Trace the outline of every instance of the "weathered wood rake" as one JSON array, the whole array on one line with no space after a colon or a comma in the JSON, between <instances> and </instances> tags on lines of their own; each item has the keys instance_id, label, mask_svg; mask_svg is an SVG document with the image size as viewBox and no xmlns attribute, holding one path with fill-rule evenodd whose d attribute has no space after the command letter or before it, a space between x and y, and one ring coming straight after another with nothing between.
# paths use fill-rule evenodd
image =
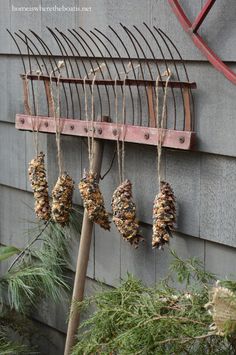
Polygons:
<instances>
[{"instance_id":1,"label":"weathered wood rake","mask_svg":"<svg viewBox=\"0 0 236 355\"><path fill-rule=\"evenodd\" d=\"M59 117L61 134L74 136L91 137L95 139L92 171L99 176L102 162L103 140L110 140L153 145L157 146L161 134L163 147L167 147L187 150L192 148L195 140L194 125L194 110L192 90L196 88L196 83L190 81L185 64L176 46L164 32L156 27L151 28L145 23L140 27L133 26L129 28L121 24L118 29L110 26L104 32L96 28L90 31L81 28L64 31L49 28L47 42L31 29L27 33L20 30L14 33L9 32L19 51L24 71L21 75L23 85L24 113L16 114L16 129L33 131L37 125L38 132L55 133L55 101L52 93L60 88ZM81 301L83 297L93 226L85 210L84 214L73 294L73 301ZM71 313L68 329L65 354L69 354L74 343L79 321L79 313L75 311ZM165 107L165 117L160 128L157 101ZM50 48L54 40L54 51ZM63 67L59 64L63 62Z\"/></svg>"}]
</instances>

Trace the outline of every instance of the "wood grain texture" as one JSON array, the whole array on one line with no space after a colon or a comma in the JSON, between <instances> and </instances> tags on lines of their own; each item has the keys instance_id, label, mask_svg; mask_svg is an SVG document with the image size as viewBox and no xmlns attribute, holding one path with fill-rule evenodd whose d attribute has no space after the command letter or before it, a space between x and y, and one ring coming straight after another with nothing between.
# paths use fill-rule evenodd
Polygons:
<instances>
[{"instance_id":1,"label":"wood grain texture","mask_svg":"<svg viewBox=\"0 0 236 355\"><path fill-rule=\"evenodd\" d=\"M30 238L27 234L28 230L34 226L31 223L35 221L33 210L33 194L12 188L6 186L0 185L0 222L0 243L7 245L14 245L21 248L28 242Z\"/></svg>"},{"instance_id":2,"label":"wood grain texture","mask_svg":"<svg viewBox=\"0 0 236 355\"><path fill-rule=\"evenodd\" d=\"M210 240L231 246L236 246L236 239L235 202L236 194L235 190L236 180L236 162L235 158L220 157L209 155L202 155L201 160L201 196L200 219L200 233L201 237Z\"/></svg>"},{"instance_id":3,"label":"wood grain texture","mask_svg":"<svg viewBox=\"0 0 236 355\"><path fill-rule=\"evenodd\" d=\"M220 1L215 3L203 24L200 28L201 34L209 45L222 59L222 60L235 62L236 52L236 29L235 25L236 9L236 2L233 0L228 0L227 5Z\"/></svg>"},{"instance_id":4,"label":"wood grain texture","mask_svg":"<svg viewBox=\"0 0 236 355\"><path fill-rule=\"evenodd\" d=\"M236 259L236 249L225 246L216 243L206 242L205 257L205 269L215 274L218 278L225 279L235 279Z\"/></svg>"},{"instance_id":5,"label":"wood grain texture","mask_svg":"<svg viewBox=\"0 0 236 355\"><path fill-rule=\"evenodd\" d=\"M199 153L185 152L174 151L168 150L166 153L166 179L171 185L175 193L177 204L177 230L182 233L194 236L199 237L199 219L200 197L200 157Z\"/></svg>"},{"instance_id":6,"label":"wood grain texture","mask_svg":"<svg viewBox=\"0 0 236 355\"><path fill-rule=\"evenodd\" d=\"M0 183L17 188L25 190L26 188L26 159L25 154L26 150L25 139L25 132L20 132L16 130L13 124L0 122L0 152L1 150L0 159L0 166L2 166L0 173Z\"/></svg>"},{"instance_id":7,"label":"wood grain texture","mask_svg":"<svg viewBox=\"0 0 236 355\"><path fill-rule=\"evenodd\" d=\"M0 53L10 53L11 44L11 40L6 30L6 28L10 29L11 19L11 2L9 1L1 1L0 4L0 12L1 16L0 25Z\"/></svg>"},{"instance_id":8,"label":"wood grain texture","mask_svg":"<svg viewBox=\"0 0 236 355\"><path fill-rule=\"evenodd\" d=\"M151 243L152 230L151 226L145 225L141 225L140 232L144 238L144 242L140 243L138 249L136 249L124 240L121 241L121 278L126 278L128 273L132 274L136 277L141 280L147 285L151 285L155 284L156 278L156 270L155 265L156 255L156 251L152 250Z\"/></svg>"},{"instance_id":9,"label":"wood grain texture","mask_svg":"<svg viewBox=\"0 0 236 355\"><path fill-rule=\"evenodd\" d=\"M121 242L121 238L118 232L112 223L111 232L102 230L99 226L95 225L95 279L105 283L112 286L116 286L120 284L121 270L121 264L120 259L121 255L120 246Z\"/></svg>"}]
</instances>

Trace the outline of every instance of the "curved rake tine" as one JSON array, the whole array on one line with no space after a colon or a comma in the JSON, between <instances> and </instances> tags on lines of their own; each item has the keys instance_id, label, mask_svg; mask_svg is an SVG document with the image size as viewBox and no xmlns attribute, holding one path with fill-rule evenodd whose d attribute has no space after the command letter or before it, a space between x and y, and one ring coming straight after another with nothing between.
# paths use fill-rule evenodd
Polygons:
<instances>
[{"instance_id":1,"label":"curved rake tine","mask_svg":"<svg viewBox=\"0 0 236 355\"><path fill-rule=\"evenodd\" d=\"M19 52L21 59L23 67L25 74L27 73L25 64L23 55L21 51L20 46L19 46L17 41L10 31L7 29L6 30L13 40Z\"/></svg>"},{"instance_id":2,"label":"curved rake tine","mask_svg":"<svg viewBox=\"0 0 236 355\"><path fill-rule=\"evenodd\" d=\"M156 59L153 51L150 45L150 44L141 31L134 25L133 27L135 28L135 29L140 35L148 47L151 54L154 60L154 63L156 67L159 77L161 77L161 73ZM153 76L151 69L150 71L150 66L148 65L149 72L152 80L154 80L156 80L156 78L154 79ZM154 90L154 94L156 98L156 90ZM146 60L147 58L144 51L144 56ZM155 106L154 108L154 113L155 111ZM154 106L156 105L153 102ZM148 59L147 62L148 64Z\"/></svg>"},{"instance_id":3,"label":"curved rake tine","mask_svg":"<svg viewBox=\"0 0 236 355\"><path fill-rule=\"evenodd\" d=\"M25 36L26 39L27 37L27 41L29 41L33 46L39 55L43 64L42 66L45 68L47 74L49 75L48 69L45 61L40 51L33 41L31 39L26 33L21 30L18 31Z\"/></svg>"},{"instance_id":4,"label":"curved rake tine","mask_svg":"<svg viewBox=\"0 0 236 355\"><path fill-rule=\"evenodd\" d=\"M74 54L73 50L71 48L70 44L68 43L68 39L64 33L60 31L56 28L55 28L58 33L60 34L67 44L69 48L70 49L73 56L74 57L75 57ZM81 104L80 97L78 89L78 85L77 83L75 84L76 92L78 97L79 109L80 112L79 117L81 117ZM75 79L75 77L74 69L70 61L69 59L69 61L70 65L72 74ZM76 63L77 68L79 69L79 67L77 61L75 61ZM67 51L65 49L66 54L68 55ZM74 119L74 116L73 117Z\"/></svg>"},{"instance_id":5,"label":"curved rake tine","mask_svg":"<svg viewBox=\"0 0 236 355\"><path fill-rule=\"evenodd\" d=\"M125 45L121 38L118 34L112 27L112 26L109 25L109 27L116 36L122 45L125 50L126 53L131 63L132 69L134 73L135 80L137 80L136 73L134 69L133 63L132 62L131 57L128 50ZM139 87L137 86L138 95L139 99L139 102L141 102L141 99ZM142 109L140 104L140 117L142 117ZM125 71L126 73L126 68Z\"/></svg>"},{"instance_id":6,"label":"curved rake tine","mask_svg":"<svg viewBox=\"0 0 236 355\"><path fill-rule=\"evenodd\" d=\"M102 32L96 28L94 28L94 30L104 37L111 45L117 54L119 59L120 59L124 72L126 71L126 69L123 61L119 52L111 40ZM132 121L134 125L134 103L132 90L130 86L129 85L130 99L131 97L132 111ZM115 65L118 77L120 80L120 74L118 70L116 65ZM121 86L121 89L123 95L123 86ZM100 41L102 40L98 37ZM109 51L108 53L111 55Z\"/></svg>"},{"instance_id":7,"label":"curved rake tine","mask_svg":"<svg viewBox=\"0 0 236 355\"><path fill-rule=\"evenodd\" d=\"M94 72L94 68L95 69L88 53L86 49L83 44L83 42L90 51L91 53L91 50L87 43L81 35L74 29L73 30L73 34L76 39L82 47L89 60L90 65L93 72ZM98 85L96 84L97 91L98 93L100 108L101 118L103 115L103 107L102 102L100 89ZM97 65L99 66L99 64L97 61ZM91 90L91 85L90 88ZM81 41L82 39L82 43Z\"/></svg>"},{"instance_id":8,"label":"curved rake tine","mask_svg":"<svg viewBox=\"0 0 236 355\"><path fill-rule=\"evenodd\" d=\"M81 61L85 72L87 77L88 77L88 72L86 66L84 62L83 57L75 46L71 40L70 41L70 42L76 52L79 57ZM68 30L68 31L73 37L77 39L73 32L69 29ZM79 73L82 79L82 75L79 70ZM90 91L91 94L91 88L89 85ZM84 86L82 84L82 86L84 90Z\"/></svg>"},{"instance_id":9,"label":"curved rake tine","mask_svg":"<svg viewBox=\"0 0 236 355\"><path fill-rule=\"evenodd\" d=\"M56 41L59 49L63 58L67 75L69 78L69 72L67 64L67 58L69 62L71 64L69 59L68 58L68 56L62 43L58 37L55 33L51 28L47 27L48 30L52 35ZM72 112L72 116L74 119L74 108L73 95L71 85L69 82L69 89L71 101ZM65 52L65 54L63 53ZM64 52L63 51L64 49Z\"/></svg>"},{"instance_id":10,"label":"curved rake tine","mask_svg":"<svg viewBox=\"0 0 236 355\"><path fill-rule=\"evenodd\" d=\"M167 39L171 44L175 50L180 60L184 70L186 77L186 78L189 83L189 78L187 70L183 59L178 49L174 43L165 32L164 32L159 28L158 27L159 33L160 31L163 35L163 36L167 38ZM191 104L193 118L192 123L192 130L194 130L194 112L195 114L194 106L194 102L193 97L192 90L190 87L190 94L191 100L192 106Z\"/></svg>"},{"instance_id":11,"label":"curved rake tine","mask_svg":"<svg viewBox=\"0 0 236 355\"><path fill-rule=\"evenodd\" d=\"M27 37L27 41L31 41L30 42L33 46L39 55L42 61L43 65L43 66L45 69L47 74L49 75L47 66L43 57L37 46L35 44L27 34L21 30L18 31L25 36L26 39ZM47 107L48 109L48 116L49 114L49 106ZM37 57L34 58L37 60ZM41 72L41 67L40 70Z\"/></svg>"},{"instance_id":12,"label":"curved rake tine","mask_svg":"<svg viewBox=\"0 0 236 355\"><path fill-rule=\"evenodd\" d=\"M142 78L144 81L144 74L142 66L142 62L141 62L137 48L133 40L133 38L138 45L141 51L144 56L144 58L147 59L145 54L140 44L137 40L135 36L127 27L120 24L124 30L125 30L129 37L132 43L136 53L140 66ZM147 102L148 112L148 117L150 117L150 110L148 94L146 84L145 86L146 98ZM146 61L148 68L150 74L151 72L150 67L146 59ZM142 117L141 115L140 124L142 127ZM152 79L152 74L151 77ZM141 106L141 101L140 104Z\"/></svg>"},{"instance_id":13,"label":"curved rake tine","mask_svg":"<svg viewBox=\"0 0 236 355\"><path fill-rule=\"evenodd\" d=\"M103 55L101 50L97 44L87 31L86 31L81 27L79 27L88 37L94 44L98 50L101 55L102 58L105 64L108 71L108 72L110 79L112 79L109 67L105 58ZM109 118L111 115L111 110L110 99L109 92L107 86L105 86L105 90L107 95L108 103L108 110L109 110L108 114ZM104 75L102 69L100 69L101 74L103 79L104 79ZM91 48L90 49L90 50L93 56L95 57L95 56ZM115 91L113 86L114 95L115 95ZM98 64L99 67L99 64L97 60L96 61Z\"/></svg>"},{"instance_id":14,"label":"curved rake tine","mask_svg":"<svg viewBox=\"0 0 236 355\"><path fill-rule=\"evenodd\" d=\"M180 78L178 70L175 59L174 58L169 46L166 40L162 34L154 25L154 28L162 39L171 57L176 74L178 80L180 81ZM183 109L184 119L184 123L185 121L185 112L184 103L183 90L181 86L180 89L182 101ZM175 122L174 129L176 129L176 119Z\"/></svg>"},{"instance_id":15,"label":"curved rake tine","mask_svg":"<svg viewBox=\"0 0 236 355\"><path fill-rule=\"evenodd\" d=\"M19 34L15 32L15 35L26 45L28 56L27 54L29 65L30 73L32 73L32 68L31 57L30 52L31 52L38 66L39 70L41 70L41 66L36 55L33 50L30 46L28 42L27 35L22 32L25 38L24 40ZM31 80L32 100L33 99L34 114L36 115L36 103L35 99L34 84L33 80Z\"/></svg>"},{"instance_id":16,"label":"curved rake tine","mask_svg":"<svg viewBox=\"0 0 236 355\"><path fill-rule=\"evenodd\" d=\"M60 70L58 67L58 65L55 58L52 53L50 49L40 36L35 33L34 31L30 30L30 32L34 35L41 45L45 52L45 53L48 57L51 66L52 72L54 69L54 65L53 67L52 61L52 59L54 63L56 68L57 68L58 72L60 72ZM62 83L63 91L66 103L66 117L68 117L68 113L69 109L68 104L67 94L66 92L64 83Z\"/></svg>"},{"instance_id":17,"label":"curved rake tine","mask_svg":"<svg viewBox=\"0 0 236 355\"><path fill-rule=\"evenodd\" d=\"M151 29L146 23L143 23L144 25L147 29L153 38L160 52L166 68L167 73L168 71L168 66L167 61L164 54L161 46L153 31ZM176 125L176 102L173 88L171 88L172 98L173 98L174 114L174 128ZM160 73L160 70L158 70L158 74L161 80L162 80L162 77ZM164 87L162 87L163 92L164 94Z\"/></svg>"}]
</instances>

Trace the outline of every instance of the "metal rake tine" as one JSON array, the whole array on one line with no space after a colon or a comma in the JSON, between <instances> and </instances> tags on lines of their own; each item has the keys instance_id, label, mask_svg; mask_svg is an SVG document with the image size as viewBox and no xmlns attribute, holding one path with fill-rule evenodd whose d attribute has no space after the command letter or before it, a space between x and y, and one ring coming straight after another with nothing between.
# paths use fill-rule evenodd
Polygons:
<instances>
[{"instance_id":1,"label":"metal rake tine","mask_svg":"<svg viewBox=\"0 0 236 355\"><path fill-rule=\"evenodd\" d=\"M176 63L171 50L167 42L163 36L162 33L161 34L155 25L154 28L159 35L163 41L171 57L173 65L175 69L176 75L178 80L180 81L180 78ZM184 100L182 87L180 87L181 96L182 100L183 109L184 119L184 123L185 121L185 117ZM176 102L174 99L175 107L175 116L174 129L176 129Z\"/></svg>"},{"instance_id":2,"label":"metal rake tine","mask_svg":"<svg viewBox=\"0 0 236 355\"><path fill-rule=\"evenodd\" d=\"M74 57L74 53L72 49L71 48L70 44L68 43L68 39L64 33L60 31L56 28L55 28L56 30L62 37L67 44L72 53L72 54ZM81 116L81 104L80 97L78 89L78 84L75 84L75 86L78 98L80 114L80 118ZM75 75L73 66L70 61L69 56L66 50L65 51L68 57L68 59L70 66L73 77L75 78ZM77 68L79 68L77 63L76 61ZM73 117L74 119L74 116Z\"/></svg>"},{"instance_id":3,"label":"metal rake tine","mask_svg":"<svg viewBox=\"0 0 236 355\"><path fill-rule=\"evenodd\" d=\"M114 44L103 32L96 28L93 29L97 32L107 40L115 51L118 56L119 60L120 59L124 72L125 72L126 69L122 58L118 50ZM132 89L129 85L130 99L131 97L132 111L132 121L134 125L134 118L135 120L134 113L135 115L134 108L134 102ZM120 74L118 70L119 69L116 69L117 71L118 78L120 78ZM123 95L123 88L121 85L121 89Z\"/></svg>"},{"instance_id":4,"label":"metal rake tine","mask_svg":"<svg viewBox=\"0 0 236 355\"><path fill-rule=\"evenodd\" d=\"M189 77L186 66L182 57L178 49L174 43L166 33L159 28L158 27L159 32L161 32L162 33L164 37L166 37L175 50L180 60L184 70L186 77L188 83L189 81ZM193 97L192 90L190 87L190 93L191 101L192 105L191 105L193 121L192 119L192 130L194 130L194 114L195 116L194 102Z\"/></svg>"},{"instance_id":5,"label":"metal rake tine","mask_svg":"<svg viewBox=\"0 0 236 355\"><path fill-rule=\"evenodd\" d=\"M165 65L167 73L168 71L168 64L161 46L159 42L151 28L145 23L143 23L144 25L147 29L151 35L155 42L159 50ZM173 98L174 114L174 128L176 125L176 103L175 96L173 88L171 88L172 98ZM162 76L160 72L159 67L158 68L158 75L160 79L161 80L162 80ZM163 93L164 95L164 87L162 87Z\"/></svg>"},{"instance_id":6,"label":"metal rake tine","mask_svg":"<svg viewBox=\"0 0 236 355\"><path fill-rule=\"evenodd\" d=\"M48 31L49 31L56 41L59 49L63 58L67 75L69 78L69 72L67 64L67 61L68 55L63 53L64 47L60 40L53 30L51 28L47 27ZM70 82L69 84L69 89L71 101L72 113L73 119L74 117L74 107L73 96Z\"/></svg>"},{"instance_id":7,"label":"metal rake tine","mask_svg":"<svg viewBox=\"0 0 236 355\"><path fill-rule=\"evenodd\" d=\"M102 59L105 64L108 71L108 72L110 79L112 79L109 67L107 64L106 58L103 55L101 50L97 44L87 31L86 31L81 27L79 27L88 37L94 44L98 50L102 58ZM105 90L107 95L109 110L108 115L110 118L111 114L110 99L110 98L108 89L105 85ZM100 71L101 73L103 79L104 77L104 75L102 70L100 67ZM90 50L94 57L96 56L94 54L91 48ZM100 66L96 59L96 63L97 61L99 68ZM113 86L114 96L115 94L114 88Z\"/></svg>"},{"instance_id":8,"label":"metal rake tine","mask_svg":"<svg viewBox=\"0 0 236 355\"><path fill-rule=\"evenodd\" d=\"M10 31L11 30L7 29L6 30L13 40L19 52L21 59L23 67L25 74L27 73L25 64L23 55L19 45L17 41L13 35Z\"/></svg>"},{"instance_id":9,"label":"metal rake tine","mask_svg":"<svg viewBox=\"0 0 236 355\"><path fill-rule=\"evenodd\" d=\"M135 41L138 45L141 51L144 56L144 58L147 59L145 54L140 44L137 40L133 33L125 26L124 26L121 24L120 24L124 30L125 30L129 37L131 42L132 43L134 48L140 65L142 78L144 81L144 74L142 66L142 62L141 62L137 48L134 42ZM148 97L147 88L145 84L145 90L147 103L148 111L148 115L150 118L150 110ZM147 66L148 64L149 73L151 73L150 67L147 61L148 60L146 60ZM140 125L142 125L142 114L141 117ZM151 77L152 79L152 74ZM140 104L141 106L141 101Z\"/></svg>"},{"instance_id":10,"label":"metal rake tine","mask_svg":"<svg viewBox=\"0 0 236 355\"><path fill-rule=\"evenodd\" d=\"M59 72L60 70L58 67L58 65L55 58L52 53L50 49L42 38L36 33L32 30L29 31L35 36L35 37L41 45L49 61L51 67L51 71L55 70L54 69L54 65L53 67L52 61L52 59L55 65L58 69ZM68 101L64 83L62 83L62 86L65 99L66 103L66 113L67 111L66 118L68 115ZM48 113L49 111L49 104L48 106Z\"/></svg>"},{"instance_id":11,"label":"metal rake tine","mask_svg":"<svg viewBox=\"0 0 236 355\"><path fill-rule=\"evenodd\" d=\"M134 68L129 51L128 50L123 41L116 31L114 30L112 26L109 25L109 27L111 30L116 36L125 50L126 53L130 61L132 68L132 69L134 73L135 80L137 80L136 73L134 69ZM141 101L141 99L139 87L137 85L137 89L139 100L140 103ZM142 116L142 109L140 104L140 116ZM126 68L124 71L126 72ZM132 99L133 101L133 96Z\"/></svg>"},{"instance_id":12,"label":"metal rake tine","mask_svg":"<svg viewBox=\"0 0 236 355\"><path fill-rule=\"evenodd\" d=\"M89 49L90 51L90 48L87 44L87 43L81 35L74 29L73 30L74 34L73 34L76 39L82 47L86 54L89 59L89 62L92 70L94 73L94 69L95 69L88 53L84 45L85 44ZM103 106L102 102L100 89L98 85L96 85L97 90L99 99L100 108L101 118L103 115ZM99 67L99 63L97 61L97 63ZM91 91L91 87L90 85L90 89ZM89 75L88 73L87 76Z\"/></svg>"},{"instance_id":13,"label":"metal rake tine","mask_svg":"<svg viewBox=\"0 0 236 355\"><path fill-rule=\"evenodd\" d=\"M25 38L24 40L16 31L15 34L25 45L27 49L27 54L29 65L29 69L31 74L32 72L32 67L30 51L35 59L40 71L41 71L41 66L38 60L36 55L31 47L28 42L27 35L23 32L21 32ZM31 85L32 95L34 111L34 112L36 116L36 103L35 99L34 84L33 80L31 80Z\"/></svg>"}]
</instances>

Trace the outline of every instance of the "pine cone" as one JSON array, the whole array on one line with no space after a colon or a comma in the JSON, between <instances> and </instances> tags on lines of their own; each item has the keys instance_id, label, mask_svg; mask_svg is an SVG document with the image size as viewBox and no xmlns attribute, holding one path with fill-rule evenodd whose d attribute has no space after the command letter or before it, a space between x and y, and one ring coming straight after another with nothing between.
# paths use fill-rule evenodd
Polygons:
<instances>
[{"instance_id":1,"label":"pine cone","mask_svg":"<svg viewBox=\"0 0 236 355\"><path fill-rule=\"evenodd\" d=\"M112 200L113 220L119 232L123 238L136 248L138 247L139 241L143 239L138 233L139 231L139 226L136 217L136 207L132 199L132 185L129 180L125 180L114 192L113 195Z\"/></svg>"},{"instance_id":2,"label":"pine cone","mask_svg":"<svg viewBox=\"0 0 236 355\"><path fill-rule=\"evenodd\" d=\"M110 223L107 211L105 210L104 201L102 194L100 190L99 185L96 179L96 175L90 172L85 174L85 176L81 180L79 184L79 188L84 204L84 206L88 214L89 218L92 222L96 223L106 230L110 230Z\"/></svg>"},{"instance_id":3,"label":"pine cone","mask_svg":"<svg viewBox=\"0 0 236 355\"><path fill-rule=\"evenodd\" d=\"M74 187L74 183L71 177L65 172L65 173L60 176L57 181L56 184L53 189L52 194L53 199L52 204L52 216L54 221L64 226L68 223L69 219L69 215L71 211L72 207L72 199Z\"/></svg>"},{"instance_id":4,"label":"pine cone","mask_svg":"<svg viewBox=\"0 0 236 355\"><path fill-rule=\"evenodd\" d=\"M153 225L152 248L162 248L163 245L169 242L169 238L171 235L171 230L173 232L176 219L175 197L171 187L168 182L161 181L161 188L159 193L156 197L154 201L153 212Z\"/></svg>"},{"instance_id":5,"label":"pine cone","mask_svg":"<svg viewBox=\"0 0 236 355\"><path fill-rule=\"evenodd\" d=\"M28 170L29 178L34 194L35 203L35 207L34 207L36 215L39 219L47 221L50 219L51 211L49 202L48 187L48 183L47 183L43 152L40 152L38 156L30 161Z\"/></svg>"}]
</instances>

